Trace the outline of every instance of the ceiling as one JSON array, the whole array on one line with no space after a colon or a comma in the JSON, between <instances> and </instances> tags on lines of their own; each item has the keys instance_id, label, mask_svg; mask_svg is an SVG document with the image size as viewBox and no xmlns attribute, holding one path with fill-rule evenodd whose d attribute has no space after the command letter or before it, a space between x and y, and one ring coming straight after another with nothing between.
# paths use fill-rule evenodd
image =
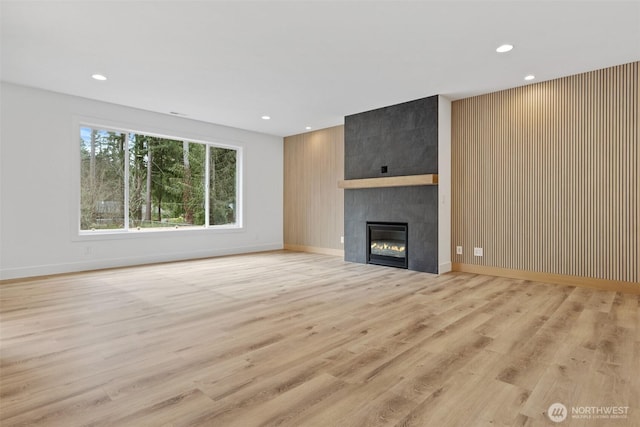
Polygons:
<instances>
[{"instance_id":1,"label":"ceiling","mask_svg":"<svg viewBox=\"0 0 640 427\"><path fill-rule=\"evenodd\" d=\"M604 1L442 1L115 1L1 1L1 78L5 81L163 113L178 112L188 118L281 136L303 133L306 126L317 129L340 124L347 115L437 94L456 99L526 84L523 76L534 73L536 82L640 60L640 2ZM513 51L499 55L494 49L503 42L514 45ZM109 78L102 83L89 77L98 72Z\"/></svg>"}]
</instances>

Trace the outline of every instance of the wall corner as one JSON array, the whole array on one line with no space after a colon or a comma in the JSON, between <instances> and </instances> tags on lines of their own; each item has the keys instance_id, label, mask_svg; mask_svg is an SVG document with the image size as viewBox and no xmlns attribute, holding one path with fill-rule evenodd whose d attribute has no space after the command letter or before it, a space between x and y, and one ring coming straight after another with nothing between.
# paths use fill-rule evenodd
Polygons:
<instances>
[{"instance_id":1,"label":"wall corner","mask_svg":"<svg viewBox=\"0 0 640 427\"><path fill-rule=\"evenodd\" d=\"M438 266L451 266L451 101L442 95L438 95ZM446 273L439 268L439 273Z\"/></svg>"}]
</instances>

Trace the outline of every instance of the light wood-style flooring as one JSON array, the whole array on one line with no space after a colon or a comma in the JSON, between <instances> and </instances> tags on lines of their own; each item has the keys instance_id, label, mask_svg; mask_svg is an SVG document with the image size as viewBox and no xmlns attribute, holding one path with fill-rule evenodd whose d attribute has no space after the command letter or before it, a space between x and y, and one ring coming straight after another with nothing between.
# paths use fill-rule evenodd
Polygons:
<instances>
[{"instance_id":1,"label":"light wood-style flooring","mask_svg":"<svg viewBox=\"0 0 640 427\"><path fill-rule=\"evenodd\" d=\"M101 271L0 284L1 346L0 426L323 426L506 426L535 425L590 426L640 426L640 329L639 296L462 273L437 276L398 269L347 263L337 257L289 252L265 253ZM627 419L574 419L570 414L563 423L553 424L546 416L547 409L555 401L571 407L628 407Z\"/></svg>"}]
</instances>

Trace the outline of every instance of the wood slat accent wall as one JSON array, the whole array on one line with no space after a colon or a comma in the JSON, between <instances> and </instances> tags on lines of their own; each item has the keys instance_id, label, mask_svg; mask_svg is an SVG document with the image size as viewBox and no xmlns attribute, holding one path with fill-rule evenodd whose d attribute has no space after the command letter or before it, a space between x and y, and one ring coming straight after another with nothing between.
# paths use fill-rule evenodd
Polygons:
<instances>
[{"instance_id":1,"label":"wood slat accent wall","mask_svg":"<svg viewBox=\"0 0 640 427\"><path fill-rule=\"evenodd\" d=\"M639 107L640 95L639 62L610 68L456 101L452 105L452 258L455 263L487 266L628 282L640 282L640 186ZM473 257L473 246L484 247L484 257ZM455 255L456 245L463 245L463 255Z\"/></svg>"},{"instance_id":2,"label":"wood slat accent wall","mask_svg":"<svg viewBox=\"0 0 640 427\"><path fill-rule=\"evenodd\" d=\"M337 188L337 181L344 179L344 125L329 128L284 138L284 240L285 248L325 253L342 254L343 248L340 239L344 234L344 190Z\"/></svg>"}]
</instances>

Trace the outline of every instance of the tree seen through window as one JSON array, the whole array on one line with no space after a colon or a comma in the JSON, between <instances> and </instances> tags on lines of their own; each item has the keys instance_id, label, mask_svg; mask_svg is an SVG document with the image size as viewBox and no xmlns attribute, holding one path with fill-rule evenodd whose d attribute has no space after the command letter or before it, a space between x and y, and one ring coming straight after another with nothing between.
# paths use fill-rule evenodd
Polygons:
<instances>
[{"instance_id":1,"label":"tree seen through window","mask_svg":"<svg viewBox=\"0 0 640 427\"><path fill-rule=\"evenodd\" d=\"M116 229L144 229L162 227L200 227L237 224L237 150L198 143L164 138L134 133L117 132L81 127L81 209L80 230ZM125 197L128 205L127 221L125 217ZM127 165L124 160L128 155Z\"/></svg>"}]
</instances>

